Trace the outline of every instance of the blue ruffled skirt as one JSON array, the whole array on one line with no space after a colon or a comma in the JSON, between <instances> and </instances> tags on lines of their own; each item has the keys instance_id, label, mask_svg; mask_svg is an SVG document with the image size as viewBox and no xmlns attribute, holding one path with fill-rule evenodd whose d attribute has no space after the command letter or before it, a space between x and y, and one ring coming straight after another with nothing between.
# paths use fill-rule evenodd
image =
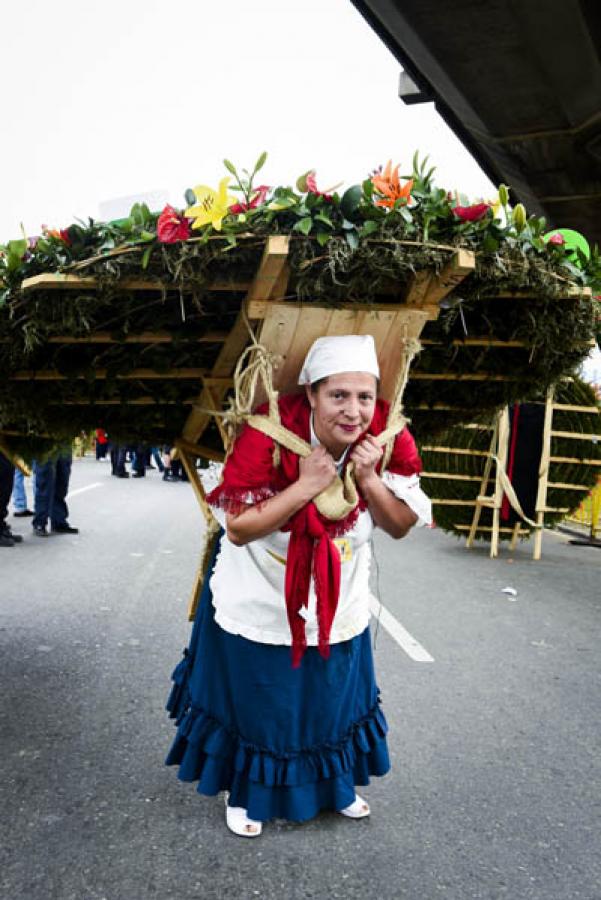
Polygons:
<instances>
[{"instance_id":1,"label":"blue ruffled skirt","mask_svg":"<svg viewBox=\"0 0 601 900\"><path fill-rule=\"evenodd\" d=\"M230 791L229 805L247 808L249 817L262 822L276 817L301 822L313 817L321 810L341 810L353 802L356 785L368 785L370 776L383 776L390 768L386 739L387 725L379 704L379 693L375 681L369 629L350 641L332 645L329 660L323 660L314 646L307 650L300 668L292 669L289 646L261 644L224 631L216 624L208 577L203 589L189 647L172 676L174 684L166 707L179 728L165 764L179 766L179 779L198 783L198 793L210 795Z\"/></svg>"}]
</instances>

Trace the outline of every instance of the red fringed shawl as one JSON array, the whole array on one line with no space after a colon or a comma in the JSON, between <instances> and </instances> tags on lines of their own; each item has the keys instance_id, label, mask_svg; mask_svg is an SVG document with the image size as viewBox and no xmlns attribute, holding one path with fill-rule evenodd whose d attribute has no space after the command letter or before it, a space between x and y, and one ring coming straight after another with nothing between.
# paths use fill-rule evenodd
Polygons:
<instances>
[{"instance_id":1,"label":"red fringed shawl","mask_svg":"<svg viewBox=\"0 0 601 900\"><path fill-rule=\"evenodd\" d=\"M329 638L339 596L341 567L339 551L332 540L347 532L354 526L360 511L366 509L366 503L359 491L359 504L344 520L333 521L320 514L312 501L296 513L281 530L291 532L287 558L285 580L285 599L292 640L292 660L294 668L299 665L306 648L305 620L299 612L308 605L310 582L313 574L317 601L318 643L320 654L326 659L329 654ZM273 464L274 440L249 425L245 425L225 465L221 484L206 497L210 504L236 514L249 505L261 503L299 479L299 456L280 446L281 463L276 469ZM310 443L310 406L304 394L280 397L279 408L282 426ZM419 473L422 467L415 443L406 427L397 435L388 468L389 472L406 476ZM374 416L366 433L376 436L386 428L389 404L382 400L377 400ZM268 414L266 405L256 410L260 414Z\"/></svg>"}]
</instances>

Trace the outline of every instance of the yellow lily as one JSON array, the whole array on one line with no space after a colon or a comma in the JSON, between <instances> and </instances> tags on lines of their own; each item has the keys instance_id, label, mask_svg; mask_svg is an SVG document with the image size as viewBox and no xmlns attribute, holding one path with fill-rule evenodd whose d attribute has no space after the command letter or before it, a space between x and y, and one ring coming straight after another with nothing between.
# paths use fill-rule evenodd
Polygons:
<instances>
[{"instance_id":1,"label":"yellow lily","mask_svg":"<svg viewBox=\"0 0 601 900\"><path fill-rule=\"evenodd\" d=\"M237 198L226 193L230 178L225 176L219 183L219 187L217 191L205 185L196 186L193 190L199 204L187 208L184 214L187 218L193 218L192 229L197 229L209 223L217 231L221 230L223 218L228 214L229 208L237 202Z\"/></svg>"}]
</instances>

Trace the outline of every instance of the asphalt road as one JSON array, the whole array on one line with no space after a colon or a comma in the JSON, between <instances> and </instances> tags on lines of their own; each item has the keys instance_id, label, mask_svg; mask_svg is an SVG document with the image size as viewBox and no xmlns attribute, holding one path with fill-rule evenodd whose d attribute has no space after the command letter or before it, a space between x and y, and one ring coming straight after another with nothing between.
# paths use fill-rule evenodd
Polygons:
<instances>
[{"instance_id":1,"label":"asphalt road","mask_svg":"<svg viewBox=\"0 0 601 900\"><path fill-rule=\"evenodd\" d=\"M425 528L396 544L384 536L375 542L380 575L374 581L385 606L434 659L415 662L379 624L376 639L376 665L390 731L393 772L364 791L372 806L371 819L355 822L330 813L304 825L270 823L259 840L243 841L226 832L222 798L203 798L163 763L175 729L163 711L171 673L190 634L185 613L202 525L192 492L187 484L163 483L154 471L144 480L111 479L108 465L88 458L74 463L70 521L82 529L78 536L33 537L28 519L8 519L26 541L13 548L0 549L0 839L0 896L5 900L158 900L357 898L424 900L601 900L601 817L600 688L601 554L598 549L570 546L565 537L545 536L542 562L532 563L528 544L491 562L484 546L468 553L457 540ZM518 591L515 599L501 590L508 586Z\"/></svg>"}]
</instances>

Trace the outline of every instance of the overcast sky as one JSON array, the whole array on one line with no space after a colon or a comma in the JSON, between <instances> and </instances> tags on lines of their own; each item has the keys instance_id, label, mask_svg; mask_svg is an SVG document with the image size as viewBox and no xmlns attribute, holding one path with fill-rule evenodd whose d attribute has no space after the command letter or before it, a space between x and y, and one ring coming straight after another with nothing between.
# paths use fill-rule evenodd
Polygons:
<instances>
[{"instance_id":1,"label":"overcast sky","mask_svg":"<svg viewBox=\"0 0 601 900\"><path fill-rule=\"evenodd\" d=\"M213 3L200 0L55 0L3 5L1 74L3 88L2 201L0 212L0 241L18 236L20 221L31 235L44 223L52 227L66 226L75 216L98 216L100 204L115 198L160 190L181 207L185 188L200 183L216 184L223 175L223 156L248 167L264 148L270 155L263 175L267 183L291 183L311 166L318 170L318 185L355 182L390 157L408 167L415 148L429 154L438 167L439 183L478 196L495 193L486 177L430 105L407 107L397 97L399 65L347 0L222 0Z\"/></svg>"},{"instance_id":2,"label":"overcast sky","mask_svg":"<svg viewBox=\"0 0 601 900\"><path fill-rule=\"evenodd\" d=\"M270 155L261 179L267 184L291 184L306 169L317 168L319 187L360 181L379 164L391 158L409 168L414 149L430 154L440 186L458 189L474 198L494 196L495 189L430 104L407 107L397 97L399 65L347 0L136 0L32 0L3 4L0 76L3 88L1 163L0 242L20 236L20 222L28 234L39 234L42 224L62 228L78 217L115 217L126 213L135 197L152 194L155 208L166 199L181 208L184 189L200 183L215 185L224 174L222 157L248 168L263 149Z\"/></svg>"}]
</instances>

